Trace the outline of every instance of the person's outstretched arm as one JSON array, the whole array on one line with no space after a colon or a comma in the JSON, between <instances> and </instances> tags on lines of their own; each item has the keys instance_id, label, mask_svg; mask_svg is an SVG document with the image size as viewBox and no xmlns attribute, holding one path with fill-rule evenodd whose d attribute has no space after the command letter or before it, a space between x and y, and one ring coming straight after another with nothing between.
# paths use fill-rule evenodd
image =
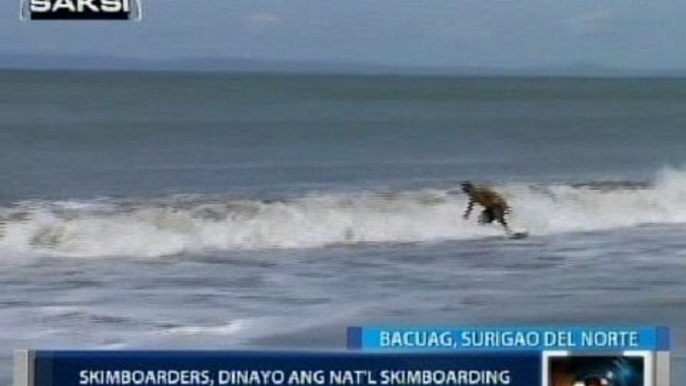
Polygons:
<instances>
[{"instance_id":1,"label":"person's outstretched arm","mask_svg":"<svg viewBox=\"0 0 686 386\"><path fill-rule=\"evenodd\" d=\"M467 208L463 216L464 219L468 219L473 209L474 204L474 200L470 198Z\"/></svg>"}]
</instances>

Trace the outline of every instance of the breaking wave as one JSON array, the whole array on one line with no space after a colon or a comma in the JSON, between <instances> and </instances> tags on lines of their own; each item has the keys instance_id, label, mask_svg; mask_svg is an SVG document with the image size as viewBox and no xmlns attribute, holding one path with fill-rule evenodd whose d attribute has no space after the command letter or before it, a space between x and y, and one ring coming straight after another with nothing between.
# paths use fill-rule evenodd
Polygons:
<instances>
[{"instance_id":1,"label":"breaking wave","mask_svg":"<svg viewBox=\"0 0 686 386\"><path fill-rule=\"evenodd\" d=\"M310 248L344 244L417 242L484 238L503 233L497 226L479 226L474 219L465 222L461 217L467 202L465 196L457 190L424 189L416 191L311 194L289 200L269 201L221 197L189 196L144 200L101 199L85 201L26 201L0 208L1 227L0 257L17 255L90 257L95 256L121 256L154 257L187 253L278 248ZM653 223L686 223L686 171L664 170L653 183L614 182L548 186L515 184L496 187L506 195L512 206L514 228L526 228L534 235L599 230Z\"/></svg>"}]
</instances>

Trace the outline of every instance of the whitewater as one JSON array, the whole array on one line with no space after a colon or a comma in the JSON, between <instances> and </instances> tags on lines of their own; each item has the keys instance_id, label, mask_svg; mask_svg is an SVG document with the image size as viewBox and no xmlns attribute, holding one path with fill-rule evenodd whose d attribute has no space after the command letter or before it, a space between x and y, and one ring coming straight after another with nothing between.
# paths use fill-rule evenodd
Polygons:
<instances>
[{"instance_id":1,"label":"whitewater","mask_svg":"<svg viewBox=\"0 0 686 386\"><path fill-rule=\"evenodd\" d=\"M497 226L480 226L474 219L465 222L462 218L468 199L456 189L427 189L412 191L316 193L280 200L235 199L222 196L186 195L147 199L112 199L44 201L21 201L0 209L4 224L0 246L4 256L46 256L51 255L81 257L117 256L153 257L207 252L280 248L307 248L374 243L434 242L485 238L503 234ZM512 221L514 229L527 229L535 236L574 232L586 232L650 224L686 224L686 170L666 169L659 174L653 183L608 182L550 185L509 184L493 188L504 193L513 209Z\"/></svg>"}]
</instances>

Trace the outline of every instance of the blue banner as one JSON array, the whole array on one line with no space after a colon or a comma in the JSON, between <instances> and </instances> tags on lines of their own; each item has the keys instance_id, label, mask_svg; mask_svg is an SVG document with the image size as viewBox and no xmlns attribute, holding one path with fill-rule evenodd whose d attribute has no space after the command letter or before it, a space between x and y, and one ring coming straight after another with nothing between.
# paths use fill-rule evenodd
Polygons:
<instances>
[{"instance_id":1,"label":"blue banner","mask_svg":"<svg viewBox=\"0 0 686 386\"><path fill-rule=\"evenodd\" d=\"M665 351L669 350L669 332L667 328L656 327L638 328L608 327L565 327L543 328L509 328L505 327L483 328L458 327L452 328L368 327L350 327L348 331L348 348L353 350L430 351L542 351L546 350L583 351L621 351L632 350Z\"/></svg>"},{"instance_id":2,"label":"blue banner","mask_svg":"<svg viewBox=\"0 0 686 386\"><path fill-rule=\"evenodd\" d=\"M502 355L433 353L429 354L358 353L344 352L329 353L317 352L229 352L195 351L168 352L150 351L39 351L32 354L32 377L34 386L111 386L115 385L160 386L388 386L414 385L421 386L496 385L524 386L540 385L541 357L539 353L513 353Z\"/></svg>"}]
</instances>

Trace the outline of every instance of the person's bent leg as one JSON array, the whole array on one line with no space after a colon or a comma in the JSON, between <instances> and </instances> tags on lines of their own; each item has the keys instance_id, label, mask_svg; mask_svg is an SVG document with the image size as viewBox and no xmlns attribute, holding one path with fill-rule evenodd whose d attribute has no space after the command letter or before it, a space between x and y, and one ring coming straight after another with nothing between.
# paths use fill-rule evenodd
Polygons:
<instances>
[{"instance_id":1,"label":"person's bent leg","mask_svg":"<svg viewBox=\"0 0 686 386\"><path fill-rule=\"evenodd\" d=\"M507 222L505 214L506 212L505 210L499 209L496 214L497 219L498 221L504 228L509 234L511 231Z\"/></svg>"}]
</instances>

